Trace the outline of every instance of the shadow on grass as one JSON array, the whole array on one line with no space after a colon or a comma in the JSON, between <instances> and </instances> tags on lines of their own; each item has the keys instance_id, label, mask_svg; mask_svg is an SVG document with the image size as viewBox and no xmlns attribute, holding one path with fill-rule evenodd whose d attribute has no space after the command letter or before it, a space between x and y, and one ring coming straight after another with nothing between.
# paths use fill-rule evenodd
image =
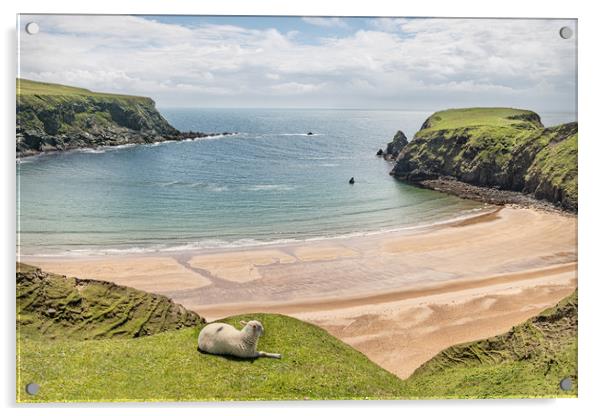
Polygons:
<instances>
[{"instance_id":1,"label":"shadow on grass","mask_svg":"<svg viewBox=\"0 0 602 416\"><path fill-rule=\"evenodd\" d=\"M232 361L244 361L253 363L253 362L259 358L260 357L252 357L246 358L229 355L214 354L203 351L198 347L197 346L197 350L200 354L209 356L218 357Z\"/></svg>"}]
</instances>

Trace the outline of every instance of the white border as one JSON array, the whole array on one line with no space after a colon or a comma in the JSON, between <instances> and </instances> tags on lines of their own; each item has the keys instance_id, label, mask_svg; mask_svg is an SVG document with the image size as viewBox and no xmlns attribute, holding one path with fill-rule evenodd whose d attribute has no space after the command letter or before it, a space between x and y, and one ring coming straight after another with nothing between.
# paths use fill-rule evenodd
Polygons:
<instances>
[{"instance_id":1,"label":"white border","mask_svg":"<svg viewBox=\"0 0 602 416\"><path fill-rule=\"evenodd\" d=\"M3 99L1 153L2 160L1 181L3 192L1 250L4 306L2 316L2 405L9 410L6 414L95 415L106 415L109 409L116 408L118 412L149 415L182 414L186 415L247 413L269 415L318 413L322 415L339 409L349 415L363 414L372 409L384 414L398 414L402 412L420 412L424 414L505 415L510 412L519 414L529 412L543 413L547 415L587 414L599 411L600 397L599 386L601 337L599 332L600 300L602 275L598 262L601 201L598 170L602 156L600 120L600 57L598 41L602 39L600 14L595 10L595 2L560 1L532 2L521 0L509 0L494 2L462 0L424 0L408 2L379 0L360 1L290 0L231 0L227 1L159 0L100 0L96 3L74 0L22 0L14 3L2 2L3 53L2 58L2 95ZM579 121L581 133L579 148L580 184L579 243L579 295L580 301L579 400L424 401L420 402L341 402L218 404L115 405L27 406L15 405L14 288L15 219L14 122L16 59L15 21L18 12L25 13L188 14L227 14L387 16L504 17L550 17L579 19Z\"/></svg>"}]
</instances>

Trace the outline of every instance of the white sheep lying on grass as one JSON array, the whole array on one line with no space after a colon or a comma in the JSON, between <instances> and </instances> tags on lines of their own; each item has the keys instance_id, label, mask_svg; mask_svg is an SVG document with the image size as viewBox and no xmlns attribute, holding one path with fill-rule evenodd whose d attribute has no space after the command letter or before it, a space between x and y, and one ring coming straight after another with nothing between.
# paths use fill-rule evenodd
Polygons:
<instances>
[{"instance_id":1,"label":"white sheep lying on grass","mask_svg":"<svg viewBox=\"0 0 602 416\"><path fill-rule=\"evenodd\" d=\"M281 358L281 354L257 351L258 338L263 334L264 330L261 322L254 320L249 322L239 321L245 327L240 331L228 324L222 323L212 323L204 327L200 332L198 339L198 346L201 351L213 354L222 355L230 355L243 358L255 358L260 357L277 358Z\"/></svg>"}]
</instances>

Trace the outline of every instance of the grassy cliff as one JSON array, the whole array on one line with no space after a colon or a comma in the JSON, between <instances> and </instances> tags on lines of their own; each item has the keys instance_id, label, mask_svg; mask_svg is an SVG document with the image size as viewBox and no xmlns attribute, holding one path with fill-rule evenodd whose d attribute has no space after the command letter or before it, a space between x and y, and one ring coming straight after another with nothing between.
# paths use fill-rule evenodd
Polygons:
<instances>
[{"instance_id":1,"label":"grassy cliff","mask_svg":"<svg viewBox=\"0 0 602 416\"><path fill-rule=\"evenodd\" d=\"M443 176L449 176L470 184L523 192L558 204L568 210L577 210L577 123L569 123L545 129L538 115L531 111L507 108L470 108L466 109L455 109L438 112L429 117L411 142L401 150L391 174L399 178L415 181Z\"/></svg>"},{"instance_id":2,"label":"grassy cliff","mask_svg":"<svg viewBox=\"0 0 602 416\"><path fill-rule=\"evenodd\" d=\"M17 155L28 155L43 151L66 150L75 148L151 142L179 134L156 110L154 101L146 97L100 93L80 88L56 84L44 83L17 78Z\"/></svg>"}]
</instances>

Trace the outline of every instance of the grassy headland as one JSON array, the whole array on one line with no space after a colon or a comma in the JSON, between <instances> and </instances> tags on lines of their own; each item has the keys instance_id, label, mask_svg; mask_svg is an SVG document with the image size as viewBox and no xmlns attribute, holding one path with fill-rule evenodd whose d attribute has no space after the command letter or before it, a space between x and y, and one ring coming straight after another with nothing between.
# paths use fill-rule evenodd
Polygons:
<instances>
[{"instance_id":1,"label":"grassy headland","mask_svg":"<svg viewBox=\"0 0 602 416\"><path fill-rule=\"evenodd\" d=\"M170 125L156 109L153 99L144 97L93 92L85 89L56 84L45 83L22 79L17 79L17 154L21 156L29 155L44 151L66 150L84 147L108 146L133 143L147 143L176 137L180 132Z\"/></svg>"},{"instance_id":2,"label":"grassy headland","mask_svg":"<svg viewBox=\"0 0 602 416\"><path fill-rule=\"evenodd\" d=\"M470 184L532 194L537 198L547 200L571 211L577 211L577 123L569 123L545 129L538 115L532 111L507 108L470 108L448 110L435 113L426 120L411 142L401 150L391 174L399 178L417 182L448 176Z\"/></svg>"}]
</instances>

